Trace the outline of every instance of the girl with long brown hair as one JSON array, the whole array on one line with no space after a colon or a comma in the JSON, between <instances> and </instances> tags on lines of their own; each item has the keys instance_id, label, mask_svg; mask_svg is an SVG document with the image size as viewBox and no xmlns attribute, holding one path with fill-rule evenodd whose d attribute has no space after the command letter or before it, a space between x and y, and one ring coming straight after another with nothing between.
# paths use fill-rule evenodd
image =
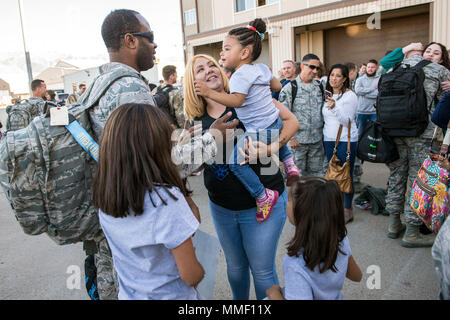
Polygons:
<instances>
[{"instance_id":1,"label":"girl with long brown hair","mask_svg":"<svg viewBox=\"0 0 450 320\"><path fill-rule=\"evenodd\" d=\"M171 158L171 138L172 130L162 111L149 105L139 104L125 104L115 109L106 123L101 140L98 166L93 185L93 202L99 209L99 216L101 225L111 250L119 282L119 299L199 299L200 297L195 287L203 279L204 270L196 258L191 238L199 226L199 221L194 215L185 199L188 193Z\"/></svg>"},{"instance_id":2,"label":"girl with long brown hair","mask_svg":"<svg viewBox=\"0 0 450 320\"><path fill-rule=\"evenodd\" d=\"M295 228L294 236L288 244L287 253L283 262L283 269L285 286L284 293L277 284L267 290L267 297L272 300L284 299L293 300L339 300L344 298L341 291L346 278L359 283L362 278L362 273L352 255L344 219L344 203L342 194L336 181L315 177L302 178L291 187L287 208L287 214L290 222Z\"/></svg>"}]
</instances>

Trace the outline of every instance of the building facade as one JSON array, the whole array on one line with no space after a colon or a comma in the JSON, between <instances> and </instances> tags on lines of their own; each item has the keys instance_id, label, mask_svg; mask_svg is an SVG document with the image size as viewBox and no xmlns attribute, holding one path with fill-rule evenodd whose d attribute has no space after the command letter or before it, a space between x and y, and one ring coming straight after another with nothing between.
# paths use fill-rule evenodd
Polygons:
<instances>
[{"instance_id":1,"label":"building facade","mask_svg":"<svg viewBox=\"0 0 450 320\"><path fill-rule=\"evenodd\" d=\"M450 28L448 20L450 13L450 5L448 0L278 0L180 0L185 54L186 61L196 54L203 53L219 59L223 39L228 31L234 27L245 26L254 18L263 18L268 26L261 56L258 60L270 66L274 73L281 69L282 61L288 59L299 61L307 53L316 53L328 67L335 63L353 62L359 64L366 62L370 59L380 60L388 50L404 46L412 42L421 42L425 44L431 41L441 42L449 48L450 42Z\"/></svg>"}]
</instances>

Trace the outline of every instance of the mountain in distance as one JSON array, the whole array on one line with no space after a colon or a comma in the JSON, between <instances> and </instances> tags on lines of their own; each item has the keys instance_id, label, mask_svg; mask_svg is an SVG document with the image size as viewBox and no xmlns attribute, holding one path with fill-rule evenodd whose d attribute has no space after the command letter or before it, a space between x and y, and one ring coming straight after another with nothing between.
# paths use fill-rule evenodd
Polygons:
<instances>
[{"instance_id":1,"label":"mountain in distance","mask_svg":"<svg viewBox=\"0 0 450 320\"><path fill-rule=\"evenodd\" d=\"M9 53L2 53L0 56L0 78L9 83L11 91L17 93L23 93L28 92L28 79L27 70L24 52L13 52ZM108 58L107 53L92 56L76 57L69 54L61 54L54 52L44 54L34 55L31 51L30 56L33 76L35 76L47 68L55 65L58 61L62 60L73 65L83 69L98 66L108 62Z\"/></svg>"}]
</instances>

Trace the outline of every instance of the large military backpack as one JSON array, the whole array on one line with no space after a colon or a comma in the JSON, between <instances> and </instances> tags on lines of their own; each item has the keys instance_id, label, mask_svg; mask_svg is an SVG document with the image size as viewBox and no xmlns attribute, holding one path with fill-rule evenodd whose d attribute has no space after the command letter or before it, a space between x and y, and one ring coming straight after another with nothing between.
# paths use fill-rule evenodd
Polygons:
<instances>
[{"instance_id":1,"label":"large military backpack","mask_svg":"<svg viewBox=\"0 0 450 320\"><path fill-rule=\"evenodd\" d=\"M154 93L154 98L157 106L168 116L170 122L174 124L176 124L176 119L173 108L171 107L169 99L169 94L172 90L176 89L171 85L167 85L163 88L160 86L158 86L155 95Z\"/></svg>"},{"instance_id":2,"label":"large military backpack","mask_svg":"<svg viewBox=\"0 0 450 320\"><path fill-rule=\"evenodd\" d=\"M424 86L425 74L423 68L432 62L424 60L413 67L406 65L398 64L393 71L381 76L378 87L379 93L376 106L377 120L388 135L394 137L418 137L425 131L428 125L429 117L431 106L428 105Z\"/></svg>"},{"instance_id":3,"label":"large military backpack","mask_svg":"<svg viewBox=\"0 0 450 320\"><path fill-rule=\"evenodd\" d=\"M86 240L92 240L100 228L97 211L92 204L92 193L91 188L93 175L96 165L95 155L98 151L98 146L92 138L92 130L88 110L98 104L99 100L116 80L123 77L138 77L138 74L128 74L122 71L99 77L93 82L102 81L99 85L95 86L98 92L93 92L94 83L89 87L77 103L67 106L69 113L69 126L50 126L50 105L46 106L46 113L36 118L25 128L15 131L10 131L0 142L0 183L4 190L19 223L26 234L35 235L46 233L58 244L68 244Z\"/></svg>"},{"instance_id":4,"label":"large military backpack","mask_svg":"<svg viewBox=\"0 0 450 320\"><path fill-rule=\"evenodd\" d=\"M21 129L27 127L32 120L36 117L42 114L42 107L39 102L27 100L23 100L20 104L11 105L6 108L7 117L6 124L6 131L13 131Z\"/></svg>"}]
</instances>

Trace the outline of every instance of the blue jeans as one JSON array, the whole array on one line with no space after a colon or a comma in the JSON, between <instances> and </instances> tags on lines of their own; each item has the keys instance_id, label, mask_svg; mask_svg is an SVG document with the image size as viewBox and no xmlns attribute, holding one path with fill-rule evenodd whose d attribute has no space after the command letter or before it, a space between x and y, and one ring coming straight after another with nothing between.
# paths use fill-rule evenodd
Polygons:
<instances>
[{"instance_id":1,"label":"blue jeans","mask_svg":"<svg viewBox=\"0 0 450 320\"><path fill-rule=\"evenodd\" d=\"M241 147L244 151L244 143L246 138L250 136L253 141L260 141L268 145L278 138L279 133L283 127L281 118L278 118L275 122L266 129L255 132L246 132L238 141L228 162L229 168L254 198L257 198L264 194L265 188L254 171L250 168L248 164L242 166L238 164L244 161L243 157L239 154L238 148ZM287 145L285 145L279 149L279 157L282 162L293 155Z\"/></svg>"},{"instance_id":2,"label":"blue jeans","mask_svg":"<svg viewBox=\"0 0 450 320\"><path fill-rule=\"evenodd\" d=\"M279 238L283 229L286 219L287 192L285 191L280 196L276 204L273 209L270 219L262 223L257 222L255 217L256 213L256 208L236 211L230 210L217 205L210 201L210 208L215 228L226 259L228 279L234 300L248 300L250 288L250 269L254 280L255 291L257 299L262 300L266 295L266 290L274 284L279 284L279 282L276 271L275 259Z\"/></svg>"},{"instance_id":3,"label":"blue jeans","mask_svg":"<svg viewBox=\"0 0 450 320\"><path fill-rule=\"evenodd\" d=\"M350 171L352 182L353 191L354 190L353 175L355 161L357 146L357 142L350 142ZM341 162L341 166L345 163L347 155L347 142L340 141L338 145L336 155ZM332 156L335 145L335 141L324 141L324 146L326 154L328 161L330 161ZM352 209L352 204L354 192L348 194L343 192L344 202L344 208L348 209Z\"/></svg>"},{"instance_id":4,"label":"blue jeans","mask_svg":"<svg viewBox=\"0 0 450 320\"><path fill-rule=\"evenodd\" d=\"M372 121L375 122L377 118L376 119L376 114L357 114L356 116L358 131L358 135L360 138L362 134L365 127L366 126L368 121Z\"/></svg>"}]
</instances>

